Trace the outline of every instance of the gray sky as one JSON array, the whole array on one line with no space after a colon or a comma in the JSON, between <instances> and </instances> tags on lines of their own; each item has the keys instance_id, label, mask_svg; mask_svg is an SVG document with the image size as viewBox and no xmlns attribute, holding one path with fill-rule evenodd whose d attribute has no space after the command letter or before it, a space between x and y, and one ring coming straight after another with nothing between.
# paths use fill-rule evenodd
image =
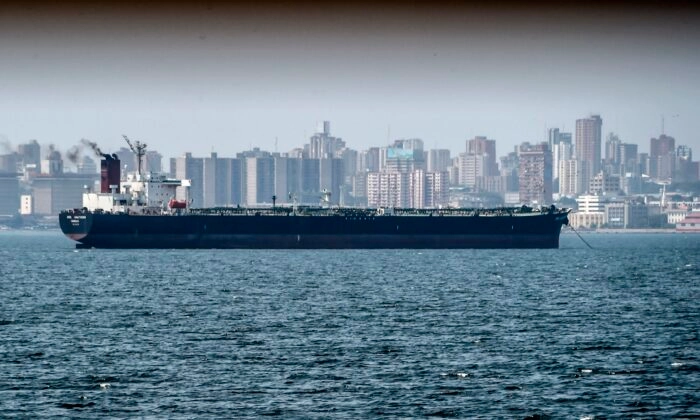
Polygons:
<instances>
[{"instance_id":1,"label":"gray sky","mask_svg":"<svg viewBox=\"0 0 700 420\"><path fill-rule=\"evenodd\" d=\"M547 126L573 131L576 119L595 113L602 115L604 132L616 131L625 142L639 143L642 151L648 150L650 138L661 133L661 115L665 115L666 133L675 137L677 144L691 144L700 159L700 15L697 8L683 3L645 3L633 7L618 3L538 2L525 6L501 1L489 6L457 6L449 1L413 6L400 2L355 2L348 6L323 6L312 2L227 5L223 3L103 3L77 2L54 6L47 2L31 6L0 6L0 138L15 144L35 138L43 144L53 143L64 150L86 138L98 142L105 151L124 146L121 134L143 141L169 158L190 151L200 156L215 150L225 157L255 145L272 151L277 137L279 152L303 145L320 120L331 120L332 132L356 150L387 143L389 138L420 137L428 148L439 147L462 153L465 139L481 134L497 140L499 156L523 141L544 141Z\"/></svg>"}]
</instances>

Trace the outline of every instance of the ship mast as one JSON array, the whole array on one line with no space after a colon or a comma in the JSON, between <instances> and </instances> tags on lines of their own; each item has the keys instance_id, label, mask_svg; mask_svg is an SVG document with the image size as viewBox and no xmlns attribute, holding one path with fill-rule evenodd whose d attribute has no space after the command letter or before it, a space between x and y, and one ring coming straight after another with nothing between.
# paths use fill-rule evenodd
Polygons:
<instances>
[{"instance_id":1,"label":"ship mast","mask_svg":"<svg viewBox=\"0 0 700 420\"><path fill-rule=\"evenodd\" d=\"M132 144L130 140L126 135L122 135L125 140L133 153L135 154L137 158L138 174L141 175L142 160L146 153L147 144L136 141Z\"/></svg>"}]
</instances>

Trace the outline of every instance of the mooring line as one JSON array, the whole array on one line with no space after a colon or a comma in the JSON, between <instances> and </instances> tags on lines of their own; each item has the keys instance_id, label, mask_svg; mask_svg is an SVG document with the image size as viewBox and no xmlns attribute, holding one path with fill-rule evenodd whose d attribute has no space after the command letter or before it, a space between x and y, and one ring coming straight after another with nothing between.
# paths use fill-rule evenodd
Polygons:
<instances>
[{"instance_id":1,"label":"mooring line","mask_svg":"<svg viewBox=\"0 0 700 420\"><path fill-rule=\"evenodd\" d=\"M569 225L569 226L576 234L590 249L594 249L579 233L575 230L573 226Z\"/></svg>"}]
</instances>

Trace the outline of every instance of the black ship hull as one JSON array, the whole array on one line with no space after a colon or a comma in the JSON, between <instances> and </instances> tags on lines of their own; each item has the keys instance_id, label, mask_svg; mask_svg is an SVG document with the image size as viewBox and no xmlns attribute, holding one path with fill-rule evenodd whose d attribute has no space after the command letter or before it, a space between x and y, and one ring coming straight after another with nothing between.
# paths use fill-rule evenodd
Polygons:
<instances>
[{"instance_id":1,"label":"black ship hull","mask_svg":"<svg viewBox=\"0 0 700 420\"><path fill-rule=\"evenodd\" d=\"M558 248L561 225L568 223L566 212L537 212L526 215L453 216L399 215L295 215L291 214L271 215L190 214L180 215L138 215L83 212L63 212L59 217L61 228L65 235L78 242L78 247L115 248L212 248L278 249L412 248Z\"/></svg>"}]
</instances>

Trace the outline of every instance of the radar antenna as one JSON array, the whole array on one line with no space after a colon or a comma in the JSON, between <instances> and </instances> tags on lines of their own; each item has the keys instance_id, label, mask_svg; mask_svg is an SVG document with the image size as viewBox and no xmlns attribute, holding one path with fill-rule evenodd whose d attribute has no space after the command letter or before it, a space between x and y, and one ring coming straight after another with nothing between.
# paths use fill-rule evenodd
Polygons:
<instances>
[{"instance_id":1,"label":"radar antenna","mask_svg":"<svg viewBox=\"0 0 700 420\"><path fill-rule=\"evenodd\" d=\"M145 157L147 145L144 143L139 142L141 141L136 141L132 143L126 135L122 135L125 140L129 146L132 152L136 155L137 159L138 174L141 174L142 162L144 155Z\"/></svg>"}]
</instances>

